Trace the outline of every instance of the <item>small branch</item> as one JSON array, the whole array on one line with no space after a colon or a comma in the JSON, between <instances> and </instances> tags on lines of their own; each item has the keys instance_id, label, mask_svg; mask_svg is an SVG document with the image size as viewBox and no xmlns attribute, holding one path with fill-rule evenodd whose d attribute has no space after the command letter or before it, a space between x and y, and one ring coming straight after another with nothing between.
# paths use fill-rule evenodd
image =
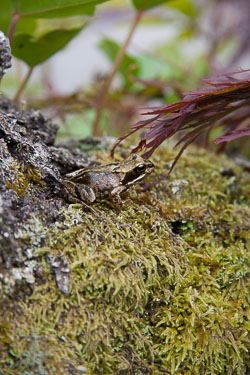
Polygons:
<instances>
[{"instance_id":1,"label":"small branch","mask_svg":"<svg viewBox=\"0 0 250 375\"><path fill-rule=\"evenodd\" d=\"M10 44L11 45L14 33L16 28L17 22L18 22L20 18L20 14L14 11L13 10L11 22L9 28L8 33L8 37Z\"/></svg>"},{"instance_id":2,"label":"small branch","mask_svg":"<svg viewBox=\"0 0 250 375\"><path fill-rule=\"evenodd\" d=\"M14 102L18 103L20 99L20 97L33 71L34 67L29 67L29 69L26 75L21 83L21 84L15 95L13 99L13 103Z\"/></svg>"},{"instance_id":3,"label":"small branch","mask_svg":"<svg viewBox=\"0 0 250 375\"><path fill-rule=\"evenodd\" d=\"M113 68L105 83L102 91L99 97L96 116L93 126L93 134L94 136L98 135L99 131L99 125L105 105L106 100L113 80L123 60L128 45L140 20L143 12L142 10L138 10L136 13L135 17L128 34L125 40L118 53L114 62Z\"/></svg>"}]
</instances>

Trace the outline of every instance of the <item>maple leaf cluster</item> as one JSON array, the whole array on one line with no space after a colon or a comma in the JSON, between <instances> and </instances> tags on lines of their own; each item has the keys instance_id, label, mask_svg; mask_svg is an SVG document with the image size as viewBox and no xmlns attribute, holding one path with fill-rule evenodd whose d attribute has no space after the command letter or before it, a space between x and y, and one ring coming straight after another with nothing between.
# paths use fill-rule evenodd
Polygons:
<instances>
[{"instance_id":1,"label":"maple leaf cluster","mask_svg":"<svg viewBox=\"0 0 250 375\"><path fill-rule=\"evenodd\" d=\"M223 127L223 134L215 140L215 144L220 144L220 151L224 148L225 143L233 140L237 138L250 135L250 70L243 70L232 73L218 76L215 79L208 79L203 81L209 88L201 90L190 92L184 95L183 100L172 104L156 107L141 115L153 115L148 119L140 121L133 125L130 132L117 140L111 151L112 156L116 147L126 138L140 129L144 129L144 135L140 142L132 152L144 151L143 158L149 158L160 144L161 144L167 139L175 135L179 136L175 147L180 145L181 147L170 168L166 177L170 174L184 150L203 133L205 141L207 145L211 130L219 126Z\"/></svg>"}]
</instances>

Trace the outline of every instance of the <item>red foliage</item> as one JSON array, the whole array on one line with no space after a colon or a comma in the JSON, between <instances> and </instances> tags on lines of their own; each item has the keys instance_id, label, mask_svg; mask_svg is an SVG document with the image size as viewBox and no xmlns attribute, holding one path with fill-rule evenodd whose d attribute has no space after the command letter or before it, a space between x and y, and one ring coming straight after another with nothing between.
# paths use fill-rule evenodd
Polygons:
<instances>
[{"instance_id":1,"label":"red foliage","mask_svg":"<svg viewBox=\"0 0 250 375\"><path fill-rule=\"evenodd\" d=\"M140 129L144 129L145 134L138 145L132 152L137 152L142 150L146 150L143 155L144 158L149 158L158 146L167 139L180 132L184 133L180 137L175 147L181 144L183 145L175 158L169 171L166 177L169 175L178 160L185 149L190 144L199 136L205 132L207 138L212 129L219 126L224 126L224 134L215 141L216 145L222 142L227 142L240 137L250 135L250 70L241 71L219 76L215 79L207 80L203 81L212 88L186 93L182 101L175 103L155 108L148 112L142 114L145 115L155 115L149 119L141 121L132 126L132 130L124 136L118 139L111 151L112 156L116 147L126 138Z\"/></svg>"},{"instance_id":2,"label":"red foliage","mask_svg":"<svg viewBox=\"0 0 250 375\"><path fill-rule=\"evenodd\" d=\"M226 135L219 137L215 140L215 144L219 144L223 142L227 142L238 138L241 137L246 136L250 136L250 128L246 129L234 131L231 132Z\"/></svg>"}]
</instances>

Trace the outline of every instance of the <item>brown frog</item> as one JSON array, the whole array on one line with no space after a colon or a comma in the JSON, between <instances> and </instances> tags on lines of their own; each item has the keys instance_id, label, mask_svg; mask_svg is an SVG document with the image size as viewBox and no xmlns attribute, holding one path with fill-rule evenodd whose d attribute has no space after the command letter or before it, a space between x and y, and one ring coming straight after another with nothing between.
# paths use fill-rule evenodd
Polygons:
<instances>
[{"instance_id":1,"label":"brown frog","mask_svg":"<svg viewBox=\"0 0 250 375\"><path fill-rule=\"evenodd\" d=\"M92 203L97 199L108 199L117 207L121 207L122 205L120 194L152 172L154 168L154 165L151 161L144 159L138 155L132 154L126 159L120 162L116 162L106 165L102 165L78 170L69 174L65 175L63 183L65 188L68 201L72 203L77 203L88 204Z\"/></svg>"}]
</instances>

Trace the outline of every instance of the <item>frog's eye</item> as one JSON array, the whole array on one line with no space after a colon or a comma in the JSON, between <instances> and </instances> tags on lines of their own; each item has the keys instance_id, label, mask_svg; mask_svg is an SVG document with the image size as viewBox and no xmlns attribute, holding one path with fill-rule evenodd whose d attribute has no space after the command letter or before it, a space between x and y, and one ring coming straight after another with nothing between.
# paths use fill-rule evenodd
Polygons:
<instances>
[{"instance_id":1,"label":"frog's eye","mask_svg":"<svg viewBox=\"0 0 250 375\"><path fill-rule=\"evenodd\" d=\"M139 164L141 165L138 165L135 169L137 173L141 173L145 171L145 165L143 164Z\"/></svg>"}]
</instances>

